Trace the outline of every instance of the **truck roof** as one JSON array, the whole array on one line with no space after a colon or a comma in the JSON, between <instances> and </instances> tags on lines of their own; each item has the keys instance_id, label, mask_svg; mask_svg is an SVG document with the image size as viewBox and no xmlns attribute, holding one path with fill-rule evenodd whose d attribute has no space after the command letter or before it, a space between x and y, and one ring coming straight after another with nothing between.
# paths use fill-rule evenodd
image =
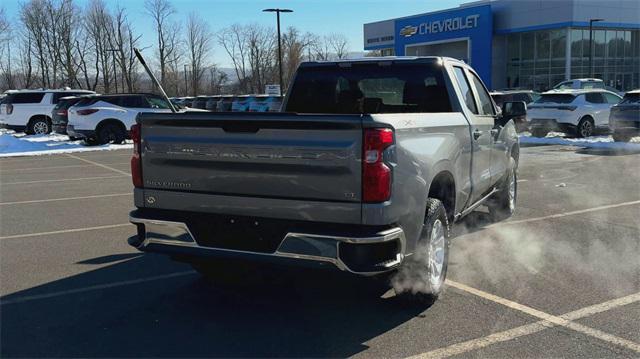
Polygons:
<instances>
[{"instance_id":1,"label":"truck roof","mask_svg":"<svg viewBox=\"0 0 640 359\"><path fill-rule=\"evenodd\" d=\"M321 61L312 61L304 62L299 66L306 66L323 65L347 63L369 63L392 62L412 62L421 63L446 60L456 62L467 65L464 61L457 59L448 57L436 56L385 56L383 57L365 57L350 59L344 59Z\"/></svg>"}]
</instances>

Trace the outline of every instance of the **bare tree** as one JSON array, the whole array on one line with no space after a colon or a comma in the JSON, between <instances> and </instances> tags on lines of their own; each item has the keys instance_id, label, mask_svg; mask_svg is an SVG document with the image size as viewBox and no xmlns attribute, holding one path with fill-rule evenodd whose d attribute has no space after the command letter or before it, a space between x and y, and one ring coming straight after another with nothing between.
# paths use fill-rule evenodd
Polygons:
<instances>
[{"instance_id":1,"label":"bare tree","mask_svg":"<svg viewBox=\"0 0 640 359\"><path fill-rule=\"evenodd\" d=\"M348 40L344 34L333 33L328 36L326 40L334 55L339 59L347 58L346 57L348 54Z\"/></svg>"},{"instance_id":2,"label":"bare tree","mask_svg":"<svg viewBox=\"0 0 640 359\"><path fill-rule=\"evenodd\" d=\"M187 32L186 37L188 58L191 69L191 75L192 93L194 96L198 94L200 87L200 82L205 70L207 58L211 49L211 42L212 34L207 22L206 22L195 13L191 13L188 18L187 25Z\"/></svg>"},{"instance_id":3,"label":"bare tree","mask_svg":"<svg viewBox=\"0 0 640 359\"><path fill-rule=\"evenodd\" d=\"M232 62L234 67L235 73L239 83L240 92L248 92L248 79L249 75L248 70L248 53L245 28L237 23L229 27L224 29L217 34L218 43L222 46Z\"/></svg>"},{"instance_id":4,"label":"bare tree","mask_svg":"<svg viewBox=\"0 0 640 359\"><path fill-rule=\"evenodd\" d=\"M112 18L103 0L91 0L85 16L85 31L88 33L92 48L93 62L95 74L91 89L96 90L100 74L102 74L102 90L108 94L111 90L111 77L112 67L110 64L111 57L108 51L111 47L110 40L110 27L112 22Z\"/></svg>"},{"instance_id":5,"label":"bare tree","mask_svg":"<svg viewBox=\"0 0 640 359\"><path fill-rule=\"evenodd\" d=\"M170 62L175 60L176 56L175 52L179 50L179 44L180 40L179 35L181 33L179 24L174 22L170 22L169 18L175 14L175 10L172 4L167 0L145 0L145 8L148 14L151 16L155 26L157 41L157 53L160 70L160 82L163 87L166 85L168 69Z\"/></svg>"},{"instance_id":6,"label":"bare tree","mask_svg":"<svg viewBox=\"0 0 640 359\"><path fill-rule=\"evenodd\" d=\"M276 70L277 56L276 52L277 46L277 38L271 29L255 24L246 26L246 37L248 53L248 59L251 70L251 92L255 93L264 91L266 83L274 83L277 74Z\"/></svg>"},{"instance_id":7,"label":"bare tree","mask_svg":"<svg viewBox=\"0 0 640 359\"><path fill-rule=\"evenodd\" d=\"M119 68L122 79L123 87L126 82L127 92L134 92L136 87L137 75L137 62L134 51L138 44L141 35L134 36L132 25L128 19L126 14L124 8L118 8L113 16L112 29L110 39L111 48L114 50L114 55Z\"/></svg>"},{"instance_id":8,"label":"bare tree","mask_svg":"<svg viewBox=\"0 0 640 359\"><path fill-rule=\"evenodd\" d=\"M3 8L0 8L0 77L1 75L0 89L10 89L15 88L14 78L11 65L11 43L12 33L9 21L7 18Z\"/></svg>"},{"instance_id":9,"label":"bare tree","mask_svg":"<svg viewBox=\"0 0 640 359\"><path fill-rule=\"evenodd\" d=\"M228 84L229 80L228 76L225 72L221 71L215 66L211 66L207 69L209 70L208 79L207 93L211 94L215 94L215 95L223 93L223 88Z\"/></svg>"},{"instance_id":10,"label":"bare tree","mask_svg":"<svg viewBox=\"0 0 640 359\"><path fill-rule=\"evenodd\" d=\"M284 88L287 88L295 72L300 64L305 58L306 53L308 61L312 58L311 53L317 39L317 36L310 33L302 34L296 27L288 27L282 38L284 74L283 73Z\"/></svg>"}]
</instances>

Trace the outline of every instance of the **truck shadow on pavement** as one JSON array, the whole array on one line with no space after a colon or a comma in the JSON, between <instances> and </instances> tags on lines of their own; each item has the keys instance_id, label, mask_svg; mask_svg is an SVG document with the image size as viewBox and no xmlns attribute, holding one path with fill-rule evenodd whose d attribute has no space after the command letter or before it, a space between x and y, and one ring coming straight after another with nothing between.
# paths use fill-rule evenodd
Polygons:
<instances>
[{"instance_id":1,"label":"truck shadow on pavement","mask_svg":"<svg viewBox=\"0 0 640 359\"><path fill-rule=\"evenodd\" d=\"M431 305L409 305L392 296L382 296L387 289L379 285L364 285L350 277L329 272L295 268L286 274L277 270L267 276L248 276L241 283L216 284L191 271L190 267L155 255L142 255L111 265L1 297L1 357L73 357L77 356L90 357L254 357L258 356L319 357L341 357L354 355L368 348L365 342L387 332L419 315ZM107 286L102 285L177 272L181 275L131 284ZM55 292L61 295L46 297L35 297ZM91 290L81 291L77 289L100 285ZM93 263L103 263L104 259L96 258Z\"/></svg>"}]
</instances>

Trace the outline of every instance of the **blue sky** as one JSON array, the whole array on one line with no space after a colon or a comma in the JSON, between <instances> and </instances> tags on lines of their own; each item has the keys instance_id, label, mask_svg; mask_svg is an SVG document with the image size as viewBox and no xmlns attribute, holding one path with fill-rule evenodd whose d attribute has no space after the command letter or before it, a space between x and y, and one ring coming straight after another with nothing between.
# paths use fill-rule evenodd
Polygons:
<instances>
[{"instance_id":1,"label":"blue sky","mask_svg":"<svg viewBox=\"0 0 640 359\"><path fill-rule=\"evenodd\" d=\"M258 23L275 27L275 14L260 12L265 8L277 7L293 9L294 13L281 15L281 27L295 26L304 32L308 31L319 34L342 33L348 37L351 51L362 51L363 25L364 23L411 15L454 7L471 0L342 0L307 0L303 1L281 0L230 1L218 0L173 0L172 3L178 12L175 18L184 21L190 12L195 12L208 21L214 32L233 23ZM143 34L141 47L154 45L152 22L144 12L144 0L105 0L109 6L115 7L119 4L126 8L137 32ZM0 6L5 8L10 19L17 22L21 0L2 0ZM213 56L215 63L222 66L230 66L230 62L223 50L215 45ZM88 0L75 0L80 6L84 6Z\"/></svg>"}]
</instances>

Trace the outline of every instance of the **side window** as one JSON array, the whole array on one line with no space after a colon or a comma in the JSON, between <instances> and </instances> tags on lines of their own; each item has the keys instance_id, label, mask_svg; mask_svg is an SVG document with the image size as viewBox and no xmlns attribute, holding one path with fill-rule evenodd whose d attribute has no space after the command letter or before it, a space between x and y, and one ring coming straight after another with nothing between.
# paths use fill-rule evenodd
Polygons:
<instances>
[{"instance_id":1,"label":"side window","mask_svg":"<svg viewBox=\"0 0 640 359\"><path fill-rule=\"evenodd\" d=\"M453 67L456 80L459 86L466 105L469 110L473 113L478 115L478 112L474 96L472 92L469 84L462 68L453 66Z\"/></svg>"},{"instance_id":2,"label":"side window","mask_svg":"<svg viewBox=\"0 0 640 359\"><path fill-rule=\"evenodd\" d=\"M603 93L604 96L608 104L615 104L619 103L621 99L614 95L609 93Z\"/></svg>"},{"instance_id":3,"label":"side window","mask_svg":"<svg viewBox=\"0 0 640 359\"><path fill-rule=\"evenodd\" d=\"M169 109L169 106L164 99L155 97L146 97L146 101L149 103L151 108L158 109Z\"/></svg>"},{"instance_id":4,"label":"side window","mask_svg":"<svg viewBox=\"0 0 640 359\"><path fill-rule=\"evenodd\" d=\"M16 104L20 104L39 103L41 102L45 94L44 92L37 92L33 93L20 93L14 94L11 103Z\"/></svg>"},{"instance_id":5,"label":"side window","mask_svg":"<svg viewBox=\"0 0 640 359\"><path fill-rule=\"evenodd\" d=\"M488 92L485 88L482 82L474 73L470 73L471 75L472 82L478 94L480 102L481 108L481 115L494 116L494 108L490 96Z\"/></svg>"},{"instance_id":6,"label":"side window","mask_svg":"<svg viewBox=\"0 0 640 359\"><path fill-rule=\"evenodd\" d=\"M526 103L528 103L532 102L531 98L530 98L529 94L523 93L519 94L514 95L514 101L522 101Z\"/></svg>"},{"instance_id":7,"label":"side window","mask_svg":"<svg viewBox=\"0 0 640 359\"><path fill-rule=\"evenodd\" d=\"M602 94L595 92L591 92L593 93L589 93L585 94L585 98L588 103L594 104L598 104L605 103L605 101L602 95Z\"/></svg>"}]
</instances>

